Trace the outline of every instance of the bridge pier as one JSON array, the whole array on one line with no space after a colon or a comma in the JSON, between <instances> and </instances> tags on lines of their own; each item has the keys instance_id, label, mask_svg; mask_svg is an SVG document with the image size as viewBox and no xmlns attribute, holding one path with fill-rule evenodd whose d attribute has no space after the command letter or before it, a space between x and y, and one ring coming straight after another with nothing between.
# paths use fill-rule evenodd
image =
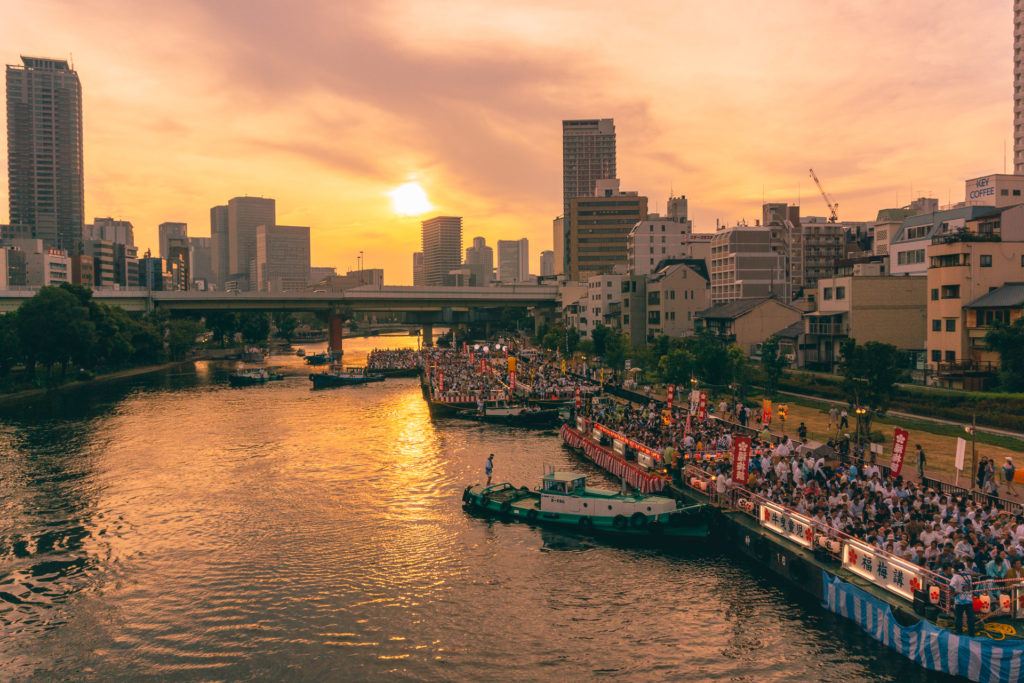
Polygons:
<instances>
[{"instance_id":1,"label":"bridge pier","mask_svg":"<svg viewBox=\"0 0 1024 683\"><path fill-rule=\"evenodd\" d=\"M433 325L430 323L424 323L422 327L423 347L433 347Z\"/></svg>"},{"instance_id":2,"label":"bridge pier","mask_svg":"<svg viewBox=\"0 0 1024 683\"><path fill-rule=\"evenodd\" d=\"M328 351L333 356L340 357L343 353L343 318L339 311L333 310L329 313L328 322Z\"/></svg>"}]
</instances>

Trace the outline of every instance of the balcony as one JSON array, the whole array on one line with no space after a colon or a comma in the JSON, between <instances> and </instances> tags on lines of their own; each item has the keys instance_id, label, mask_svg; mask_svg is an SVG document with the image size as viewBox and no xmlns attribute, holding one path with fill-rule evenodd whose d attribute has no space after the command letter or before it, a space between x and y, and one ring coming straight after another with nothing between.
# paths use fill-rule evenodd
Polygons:
<instances>
[{"instance_id":1,"label":"balcony","mask_svg":"<svg viewBox=\"0 0 1024 683\"><path fill-rule=\"evenodd\" d=\"M986 234L970 232L961 229L954 232L933 237L931 243L935 245L968 242L1001 242L1001 237L997 234Z\"/></svg>"},{"instance_id":2,"label":"balcony","mask_svg":"<svg viewBox=\"0 0 1024 683\"><path fill-rule=\"evenodd\" d=\"M988 375L995 374L998 370L998 365L988 361L978 361L967 359L949 362L941 362L937 363L937 373L942 376L967 376Z\"/></svg>"},{"instance_id":3,"label":"balcony","mask_svg":"<svg viewBox=\"0 0 1024 683\"><path fill-rule=\"evenodd\" d=\"M808 322L807 334L811 335L826 336L848 336L848 325L843 322L836 322L816 321L812 320Z\"/></svg>"}]
</instances>

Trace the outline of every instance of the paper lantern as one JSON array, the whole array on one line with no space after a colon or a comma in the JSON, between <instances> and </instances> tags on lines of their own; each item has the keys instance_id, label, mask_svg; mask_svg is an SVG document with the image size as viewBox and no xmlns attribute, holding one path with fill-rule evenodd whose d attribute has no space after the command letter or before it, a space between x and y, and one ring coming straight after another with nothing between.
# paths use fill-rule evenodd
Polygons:
<instances>
[{"instance_id":1,"label":"paper lantern","mask_svg":"<svg viewBox=\"0 0 1024 683\"><path fill-rule=\"evenodd\" d=\"M931 604L938 604L940 599L940 588L934 584L929 587L929 600Z\"/></svg>"}]
</instances>

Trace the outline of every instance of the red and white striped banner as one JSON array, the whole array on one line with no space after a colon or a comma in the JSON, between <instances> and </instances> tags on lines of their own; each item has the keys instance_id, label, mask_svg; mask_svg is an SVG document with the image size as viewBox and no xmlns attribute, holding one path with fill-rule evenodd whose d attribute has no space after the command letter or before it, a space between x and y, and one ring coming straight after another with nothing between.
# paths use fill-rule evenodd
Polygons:
<instances>
[{"instance_id":1,"label":"red and white striped banner","mask_svg":"<svg viewBox=\"0 0 1024 683\"><path fill-rule=\"evenodd\" d=\"M568 425L563 425L560 433L564 443L572 448L581 449L587 458L599 467L612 474L625 480L629 485L643 493L651 493L663 491L667 481L666 477L648 472L631 463L624 460L617 453L602 446Z\"/></svg>"}]
</instances>

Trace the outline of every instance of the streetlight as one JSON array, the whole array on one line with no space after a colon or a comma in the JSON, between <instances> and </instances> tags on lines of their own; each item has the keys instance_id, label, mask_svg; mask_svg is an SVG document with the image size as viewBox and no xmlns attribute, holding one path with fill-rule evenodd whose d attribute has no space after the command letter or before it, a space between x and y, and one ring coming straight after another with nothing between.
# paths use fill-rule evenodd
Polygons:
<instances>
[{"instance_id":1,"label":"streetlight","mask_svg":"<svg viewBox=\"0 0 1024 683\"><path fill-rule=\"evenodd\" d=\"M857 406L855 409L855 413L857 417L857 442L858 444L862 443L862 417L867 414L867 409L862 406Z\"/></svg>"},{"instance_id":2,"label":"streetlight","mask_svg":"<svg viewBox=\"0 0 1024 683\"><path fill-rule=\"evenodd\" d=\"M977 482L977 478L976 474L977 470L976 449L976 414L972 414L972 424L963 426L966 433L970 434L971 440L971 455L972 455L970 476L971 478L971 489L973 490L976 486Z\"/></svg>"}]
</instances>

